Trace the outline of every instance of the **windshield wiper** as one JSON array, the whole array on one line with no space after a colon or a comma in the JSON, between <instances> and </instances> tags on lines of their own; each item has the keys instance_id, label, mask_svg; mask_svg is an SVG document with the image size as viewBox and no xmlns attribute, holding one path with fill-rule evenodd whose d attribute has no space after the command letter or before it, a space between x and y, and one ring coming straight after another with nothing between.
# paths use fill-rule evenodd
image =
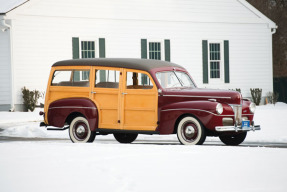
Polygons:
<instances>
[{"instance_id":1,"label":"windshield wiper","mask_svg":"<svg viewBox=\"0 0 287 192\"><path fill-rule=\"evenodd\" d=\"M177 76L175 72L173 70L174 73L181 85L183 88L183 83L181 79Z\"/></svg>"}]
</instances>

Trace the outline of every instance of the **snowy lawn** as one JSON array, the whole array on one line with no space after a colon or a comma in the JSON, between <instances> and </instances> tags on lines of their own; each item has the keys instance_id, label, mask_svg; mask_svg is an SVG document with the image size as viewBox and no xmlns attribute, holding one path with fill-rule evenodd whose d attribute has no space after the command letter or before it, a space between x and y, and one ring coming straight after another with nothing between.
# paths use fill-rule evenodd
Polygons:
<instances>
[{"instance_id":1,"label":"snowy lawn","mask_svg":"<svg viewBox=\"0 0 287 192\"><path fill-rule=\"evenodd\" d=\"M74 144L65 139L64 143L56 140L48 141L33 141L0 143L0 192L25 192L38 191L42 192L59 191L67 192L80 191L89 191L112 192L183 191L230 192L287 192L286 176L287 170L287 149L256 147L243 147L211 146L207 145L199 146L167 145L141 144L119 144L110 136L98 136L94 143L84 144ZM250 132L247 137L246 141L283 142L287 142L287 129L286 125L287 105L282 103L258 107L255 116L255 123L261 125L262 131ZM31 113L12 113L0 112L0 136L39 138L68 138L68 132L49 132L39 126L40 117L37 112ZM164 140L165 144L167 140L174 144L177 140L176 136L144 136L139 136L139 140ZM215 137L208 140L215 140Z\"/></svg>"},{"instance_id":2,"label":"snowy lawn","mask_svg":"<svg viewBox=\"0 0 287 192\"><path fill-rule=\"evenodd\" d=\"M105 144L95 143L85 144L41 143L16 143L0 144L0 191L7 192L24 192L39 191L43 192L60 191L68 192L81 191L120 192L174 191L195 191L218 192L287 192L286 176L287 166L286 162L287 156L287 149L281 149L238 147L193 146L171 145L114 144Z\"/></svg>"}]
</instances>

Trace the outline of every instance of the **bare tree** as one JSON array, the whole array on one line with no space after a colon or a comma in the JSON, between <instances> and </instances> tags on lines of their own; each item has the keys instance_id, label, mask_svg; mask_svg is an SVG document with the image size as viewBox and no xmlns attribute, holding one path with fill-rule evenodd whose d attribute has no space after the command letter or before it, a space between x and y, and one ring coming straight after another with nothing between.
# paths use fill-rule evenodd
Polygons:
<instances>
[{"instance_id":1,"label":"bare tree","mask_svg":"<svg viewBox=\"0 0 287 192\"><path fill-rule=\"evenodd\" d=\"M287 78L287 0L247 0L248 2L256 8L273 21L275 22L278 27L278 28L276 32L273 36L273 76L276 78Z\"/></svg>"}]
</instances>

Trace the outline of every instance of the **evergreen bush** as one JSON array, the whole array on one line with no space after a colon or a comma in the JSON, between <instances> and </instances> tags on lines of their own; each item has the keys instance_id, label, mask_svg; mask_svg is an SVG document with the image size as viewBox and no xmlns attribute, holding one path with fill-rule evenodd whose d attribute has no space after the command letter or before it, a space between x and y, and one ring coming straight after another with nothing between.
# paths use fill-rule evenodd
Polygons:
<instances>
[{"instance_id":1,"label":"evergreen bush","mask_svg":"<svg viewBox=\"0 0 287 192\"><path fill-rule=\"evenodd\" d=\"M31 91L25 87L23 89L22 87L22 92L23 96L22 96L24 101L23 102L24 105L26 110L29 111L34 111L35 108L38 100L41 96L39 91L37 90Z\"/></svg>"}]
</instances>

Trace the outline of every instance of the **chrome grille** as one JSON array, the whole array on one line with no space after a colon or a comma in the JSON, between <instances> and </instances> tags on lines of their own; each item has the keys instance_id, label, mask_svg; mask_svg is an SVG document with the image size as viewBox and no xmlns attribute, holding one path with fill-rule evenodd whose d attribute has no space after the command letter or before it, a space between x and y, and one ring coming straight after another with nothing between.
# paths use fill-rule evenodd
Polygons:
<instances>
[{"instance_id":1,"label":"chrome grille","mask_svg":"<svg viewBox=\"0 0 287 192\"><path fill-rule=\"evenodd\" d=\"M242 123L242 105L229 105L232 107L234 114L234 118L236 126L237 125L241 125Z\"/></svg>"}]
</instances>

